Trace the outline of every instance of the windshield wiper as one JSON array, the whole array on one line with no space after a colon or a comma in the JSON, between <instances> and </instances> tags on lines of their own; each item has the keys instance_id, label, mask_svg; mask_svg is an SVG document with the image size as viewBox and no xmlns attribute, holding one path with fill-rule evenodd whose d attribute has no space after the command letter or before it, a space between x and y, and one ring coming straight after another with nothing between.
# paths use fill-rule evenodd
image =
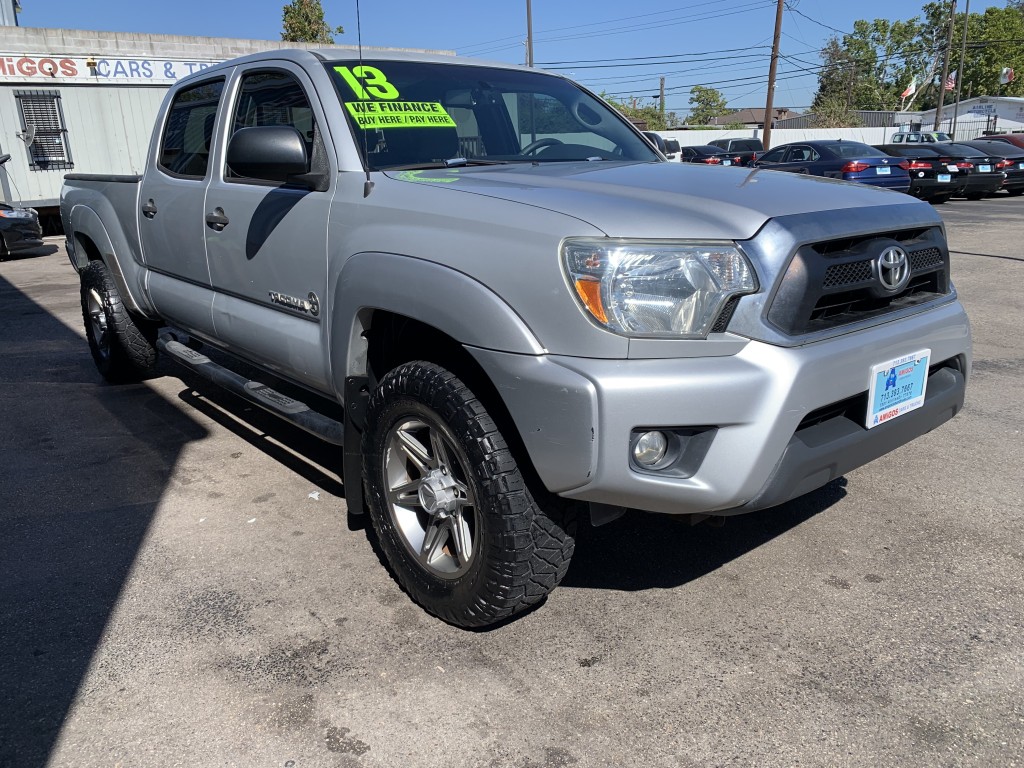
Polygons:
<instances>
[{"instance_id":1,"label":"windshield wiper","mask_svg":"<svg viewBox=\"0 0 1024 768\"><path fill-rule=\"evenodd\" d=\"M502 160L468 159L459 157L441 161L382 166L376 170L423 170L464 167L471 166L486 166L493 165L508 164L510 161Z\"/></svg>"}]
</instances>

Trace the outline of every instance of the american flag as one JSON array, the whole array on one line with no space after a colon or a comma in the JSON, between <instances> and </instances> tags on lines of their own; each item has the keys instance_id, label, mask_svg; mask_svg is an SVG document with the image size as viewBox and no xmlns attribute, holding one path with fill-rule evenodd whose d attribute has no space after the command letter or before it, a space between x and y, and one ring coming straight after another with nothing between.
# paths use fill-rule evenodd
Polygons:
<instances>
[{"instance_id":1,"label":"american flag","mask_svg":"<svg viewBox=\"0 0 1024 768\"><path fill-rule=\"evenodd\" d=\"M957 71L953 71L948 75L944 84L944 89L948 91L954 90L956 86L956 81Z\"/></svg>"}]
</instances>

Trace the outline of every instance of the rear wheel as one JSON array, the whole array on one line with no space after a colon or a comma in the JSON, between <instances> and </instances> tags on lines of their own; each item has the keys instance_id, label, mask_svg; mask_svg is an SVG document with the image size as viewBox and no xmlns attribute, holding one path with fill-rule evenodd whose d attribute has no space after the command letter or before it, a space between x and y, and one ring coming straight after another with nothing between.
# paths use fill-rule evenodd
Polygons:
<instances>
[{"instance_id":1,"label":"rear wheel","mask_svg":"<svg viewBox=\"0 0 1024 768\"><path fill-rule=\"evenodd\" d=\"M575 518L573 508L557 498L545 498L546 510L538 504L496 424L476 396L452 373L429 362L410 362L386 374L369 401L363 447L365 485L371 519L385 557L400 585L427 611L452 624L465 628L486 626L512 616L543 600L565 575L574 549Z\"/></svg>"},{"instance_id":2,"label":"rear wheel","mask_svg":"<svg viewBox=\"0 0 1024 768\"><path fill-rule=\"evenodd\" d=\"M157 357L155 343L156 329L151 324L135 320L126 309L103 261L91 261L81 273L81 301L86 333L94 362L104 378L113 383L122 383L141 380L154 369Z\"/></svg>"},{"instance_id":3,"label":"rear wheel","mask_svg":"<svg viewBox=\"0 0 1024 768\"><path fill-rule=\"evenodd\" d=\"M1017 188L1013 189L1007 190L1009 195L1014 196L1018 196L1024 194L1024 188Z\"/></svg>"}]
</instances>

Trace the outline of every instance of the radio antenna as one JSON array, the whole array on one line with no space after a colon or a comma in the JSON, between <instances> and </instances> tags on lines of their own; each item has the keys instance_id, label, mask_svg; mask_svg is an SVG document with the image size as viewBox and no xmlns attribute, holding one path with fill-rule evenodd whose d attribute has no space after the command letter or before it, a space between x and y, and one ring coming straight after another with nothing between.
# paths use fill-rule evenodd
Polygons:
<instances>
[{"instance_id":1,"label":"radio antenna","mask_svg":"<svg viewBox=\"0 0 1024 768\"><path fill-rule=\"evenodd\" d=\"M366 177L364 184L364 198L368 197L374 185L371 179L367 160L368 156L368 151L367 128L362 130L363 160ZM360 72L362 72L363 64L363 60L361 36L361 25L360 2L356 0L357 27L358 56Z\"/></svg>"}]
</instances>

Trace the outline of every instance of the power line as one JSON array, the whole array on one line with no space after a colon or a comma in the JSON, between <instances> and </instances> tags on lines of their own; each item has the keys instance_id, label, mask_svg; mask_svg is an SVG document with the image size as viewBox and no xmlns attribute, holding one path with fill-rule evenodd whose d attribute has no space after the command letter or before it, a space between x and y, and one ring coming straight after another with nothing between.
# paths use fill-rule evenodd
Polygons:
<instances>
[{"instance_id":1,"label":"power line","mask_svg":"<svg viewBox=\"0 0 1024 768\"><path fill-rule=\"evenodd\" d=\"M695 7L720 4L728 0L709 0L694 5L674 8L663 11L634 15L608 20L555 28L541 31L542 34L563 31L571 29L581 29L587 27L598 26L636 19L669 14ZM521 39L521 35L513 35L479 43L455 47L460 50L484 47L492 44L509 40L514 40L518 43Z\"/></svg>"}]
</instances>

